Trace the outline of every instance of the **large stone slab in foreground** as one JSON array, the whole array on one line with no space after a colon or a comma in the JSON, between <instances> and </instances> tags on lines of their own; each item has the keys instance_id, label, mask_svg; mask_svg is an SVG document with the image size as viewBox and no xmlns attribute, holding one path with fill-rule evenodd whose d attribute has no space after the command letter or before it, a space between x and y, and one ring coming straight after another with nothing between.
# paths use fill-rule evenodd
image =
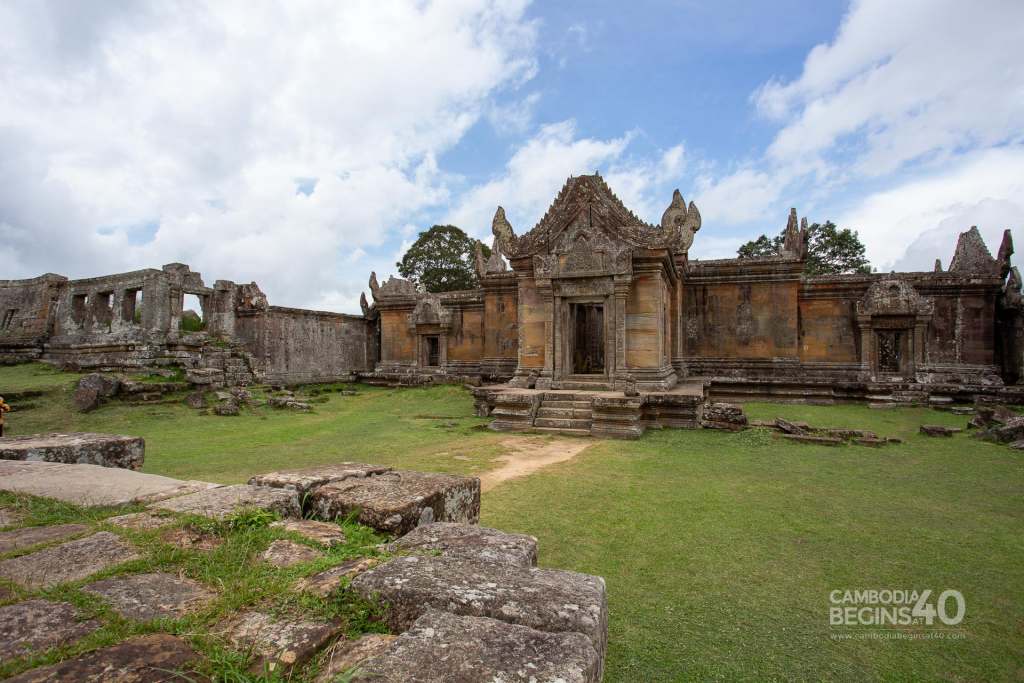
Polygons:
<instances>
[{"instance_id":1,"label":"large stone slab in foreground","mask_svg":"<svg viewBox=\"0 0 1024 683\"><path fill-rule=\"evenodd\" d=\"M165 634L150 634L130 638L116 645L86 653L76 658L53 665L31 670L8 680L7 683L35 683L73 681L77 683L164 683L192 681L196 682L209 680L197 672L201 664L201 658L184 639Z\"/></svg>"},{"instance_id":2,"label":"large stone slab in foreground","mask_svg":"<svg viewBox=\"0 0 1024 683\"><path fill-rule=\"evenodd\" d=\"M293 489L302 497L314 489L325 484L350 479L358 479L391 471L390 467L348 461L302 469L273 472L252 477L248 483L252 485Z\"/></svg>"},{"instance_id":3,"label":"large stone slab in foreground","mask_svg":"<svg viewBox=\"0 0 1024 683\"><path fill-rule=\"evenodd\" d=\"M101 625L95 620L81 621L77 609L69 603L44 600L28 600L0 608L0 663L45 650L58 645L71 643L98 629Z\"/></svg>"},{"instance_id":4,"label":"large stone slab in foreground","mask_svg":"<svg viewBox=\"0 0 1024 683\"><path fill-rule=\"evenodd\" d=\"M83 506L109 506L124 505L149 496L159 496L179 491L190 482L125 469L86 464L68 464L45 462L0 460L0 490L51 498Z\"/></svg>"},{"instance_id":5,"label":"large stone slab in foreground","mask_svg":"<svg viewBox=\"0 0 1024 683\"><path fill-rule=\"evenodd\" d=\"M470 523L478 523L480 508L480 482L479 478L407 471L393 471L360 479L351 479L325 484L315 489L309 497L310 508L322 519L337 519L358 510L358 522L376 529L392 533L403 534L419 525L439 521Z\"/></svg>"},{"instance_id":6,"label":"large stone slab in foreground","mask_svg":"<svg viewBox=\"0 0 1024 683\"><path fill-rule=\"evenodd\" d=\"M430 610L381 654L361 663L353 681L373 681L377 683L424 683L438 681L449 683L478 683L497 681L504 683L537 683L543 681L565 683L598 683L601 675L601 660L587 637L579 633L549 633L484 617L457 616L438 610Z\"/></svg>"},{"instance_id":7,"label":"large stone slab in foreground","mask_svg":"<svg viewBox=\"0 0 1024 683\"><path fill-rule=\"evenodd\" d=\"M112 609L124 618L139 621L147 621L163 618L178 618L190 611L200 607L214 598L216 594L196 581L166 573L153 573L118 576L92 583L84 587L82 591L98 596L111 605Z\"/></svg>"},{"instance_id":8,"label":"large stone slab in foreground","mask_svg":"<svg viewBox=\"0 0 1024 683\"><path fill-rule=\"evenodd\" d=\"M80 580L105 569L140 557L135 549L115 534L108 532L99 532L90 536L0 562L0 576L24 587L33 589L48 588L63 583Z\"/></svg>"},{"instance_id":9,"label":"large stone slab in foreground","mask_svg":"<svg viewBox=\"0 0 1024 683\"><path fill-rule=\"evenodd\" d=\"M389 551L441 555L472 560L528 567L535 566L537 561L537 539L532 536L508 533L498 530L471 524L436 522L419 526L388 546Z\"/></svg>"},{"instance_id":10,"label":"large stone slab in foreground","mask_svg":"<svg viewBox=\"0 0 1024 683\"><path fill-rule=\"evenodd\" d=\"M607 633L607 600L604 580L600 577L567 571L519 567L512 565L477 562L442 556L410 556L396 558L354 578L351 585L360 594L367 598L375 596L388 605L387 622L392 631L399 632L407 629L431 607L461 615L490 617L548 632L578 632L587 635L603 662Z\"/></svg>"},{"instance_id":11,"label":"large stone slab in foreground","mask_svg":"<svg viewBox=\"0 0 1024 683\"><path fill-rule=\"evenodd\" d=\"M80 432L82 433L55 433L8 437L0 441L0 460L42 461L70 464L88 464L136 470L140 469L144 460L145 444L142 438L129 436Z\"/></svg>"},{"instance_id":12,"label":"large stone slab in foreground","mask_svg":"<svg viewBox=\"0 0 1024 683\"><path fill-rule=\"evenodd\" d=\"M28 527L4 532L0 532L0 553L5 553L44 543L66 540L85 533L89 530L89 526L82 524L59 524L61 525Z\"/></svg>"},{"instance_id":13,"label":"large stone slab in foreground","mask_svg":"<svg viewBox=\"0 0 1024 683\"><path fill-rule=\"evenodd\" d=\"M195 493L165 500L152 504L149 508L181 513L192 514L221 519L241 509L259 509L275 512L285 517L301 517L301 511L298 494L293 490L240 484L209 489Z\"/></svg>"},{"instance_id":14,"label":"large stone slab in foreground","mask_svg":"<svg viewBox=\"0 0 1024 683\"><path fill-rule=\"evenodd\" d=\"M253 672L262 672L265 668L271 672L281 672L306 661L322 648L342 630L340 622L324 622L298 618L286 619L255 611L239 613L222 624L215 634L223 636L234 649L252 654L255 660L251 667Z\"/></svg>"}]
</instances>

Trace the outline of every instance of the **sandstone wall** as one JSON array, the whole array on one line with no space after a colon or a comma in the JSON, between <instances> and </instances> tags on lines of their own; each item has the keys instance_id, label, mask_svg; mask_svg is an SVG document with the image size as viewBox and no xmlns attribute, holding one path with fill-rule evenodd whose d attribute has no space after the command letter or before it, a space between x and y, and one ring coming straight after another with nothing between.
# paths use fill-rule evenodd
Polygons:
<instances>
[{"instance_id":1,"label":"sandstone wall","mask_svg":"<svg viewBox=\"0 0 1024 683\"><path fill-rule=\"evenodd\" d=\"M363 317L336 313L270 306L264 312L238 318L235 323L237 335L253 356L257 369L265 381L292 384L350 379L355 373L371 370L373 366L372 338L367 320Z\"/></svg>"},{"instance_id":2,"label":"sandstone wall","mask_svg":"<svg viewBox=\"0 0 1024 683\"><path fill-rule=\"evenodd\" d=\"M47 274L36 278L21 280L0 280L0 362L18 362L38 358L42 349L42 344L52 331L54 317L61 290L67 280L60 275Z\"/></svg>"}]
</instances>

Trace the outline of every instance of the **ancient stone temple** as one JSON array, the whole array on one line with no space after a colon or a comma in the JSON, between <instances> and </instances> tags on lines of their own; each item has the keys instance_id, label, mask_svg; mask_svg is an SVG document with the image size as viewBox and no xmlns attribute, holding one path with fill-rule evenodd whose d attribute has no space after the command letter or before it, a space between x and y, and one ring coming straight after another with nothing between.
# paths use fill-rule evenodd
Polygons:
<instances>
[{"instance_id":1,"label":"ancient stone temple","mask_svg":"<svg viewBox=\"0 0 1024 683\"><path fill-rule=\"evenodd\" d=\"M296 383L358 378L392 384L455 382L475 384L478 411L495 417L498 428L555 428L629 437L651 426L694 426L707 399L970 401L980 396L993 400L1024 402L1024 296L1008 230L994 258L975 227L961 234L949 267L928 272L807 276L807 225L791 210L778 257L691 261L688 252L702 224L697 207L675 192L658 225L646 224L622 203L598 174L569 178L539 223L519 236L499 206L492 222L493 248L489 259L477 252L478 289L437 294L424 293L408 280L370 278L371 303L363 296L361 316L271 306L257 285L218 280L211 288L184 264L79 280L48 274L33 279L0 281L0 363L34 359L75 367L126 370L178 365L197 383L205 377L227 384L257 381ZM186 313L185 297L195 297L195 313ZM201 318L201 328L185 325L187 317Z\"/></svg>"},{"instance_id":2,"label":"ancient stone temple","mask_svg":"<svg viewBox=\"0 0 1024 683\"><path fill-rule=\"evenodd\" d=\"M975 227L961 235L948 271L938 265L933 272L805 276L807 224L791 211L780 256L747 259L689 260L688 251L702 223L696 206L675 193L658 226L644 223L622 203L598 174L570 178L536 226L518 237L499 206L493 221L494 246L489 260L477 255L480 289L440 294L420 294L412 283L392 278L380 285L371 277L372 306L365 306L366 315L379 319L380 351L377 377L467 378L508 384L487 388L484 411L495 409L497 396L524 396L523 391L639 393L638 421L660 422L654 403L679 394L722 397L770 397L829 401L883 395L906 400L1014 393L1021 374L1021 278L1011 266L1012 242L1008 230L996 258L992 256ZM562 410L559 415L585 428L586 418ZM544 406L531 404L533 426ZM679 423L692 422L695 416L679 414Z\"/></svg>"}]
</instances>

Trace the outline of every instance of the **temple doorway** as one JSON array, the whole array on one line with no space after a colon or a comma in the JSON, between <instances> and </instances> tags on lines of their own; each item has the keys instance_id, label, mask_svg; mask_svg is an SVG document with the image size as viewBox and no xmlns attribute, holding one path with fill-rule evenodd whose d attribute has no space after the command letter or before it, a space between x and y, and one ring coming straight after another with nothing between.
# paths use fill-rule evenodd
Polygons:
<instances>
[{"instance_id":1,"label":"temple doorway","mask_svg":"<svg viewBox=\"0 0 1024 683\"><path fill-rule=\"evenodd\" d=\"M902 331L886 330L877 332L878 346L878 371L885 372L897 373L901 371L903 353L902 352Z\"/></svg>"},{"instance_id":2,"label":"temple doorway","mask_svg":"<svg viewBox=\"0 0 1024 683\"><path fill-rule=\"evenodd\" d=\"M570 314L573 333L572 354L572 370L574 374L586 375L591 374L604 374L605 370L604 355L604 321L603 308L601 304L584 303L570 304Z\"/></svg>"},{"instance_id":3,"label":"temple doorway","mask_svg":"<svg viewBox=\"0 0 1024 683\"><path fill-rule=\"evenodd\" d=\"M430 335L424 337L425 346L424 351L425 358L423 363L428 367L436 367L440 365L440 338L436 335Z\"/></svg>"}]
</instances>

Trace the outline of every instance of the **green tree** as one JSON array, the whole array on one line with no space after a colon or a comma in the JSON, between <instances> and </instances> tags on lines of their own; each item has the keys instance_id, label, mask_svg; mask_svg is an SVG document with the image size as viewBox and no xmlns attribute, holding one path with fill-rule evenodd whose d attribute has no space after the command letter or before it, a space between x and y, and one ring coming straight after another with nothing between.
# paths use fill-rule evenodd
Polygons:
<instances>
[{"instance_id":1,"label":"green tree","mask_svg":"<svg viewBox=\"0 0 1024 683\"><path fill-rule=\"evenodd\" d=\"M396 265L402 277L412 280L428 292L440 292L472 289L478 285L474 262L477 242L456 226L448 225L434 225L429 230L422 232ZM490 255L490 249L482 244L485 259Z\"/></svg>"},{"instance_id":2,"label":"green tree","mask_svg":"<svg viewBox=\"0 0 1024 683\"><path fill-rule=\"evenodd\" d=\"M871 273L872 269L866 255L866 250L857 232L846 228L840 230L831 220L823 224L815 223L808 226L808 252L804 272L809 275L826 274ZM737 251L739 258L754 258L781 255L784 241L784 231L777 236L770 238L763 234L756 239L743 244Z\"/></svg>"}]
</instances>

